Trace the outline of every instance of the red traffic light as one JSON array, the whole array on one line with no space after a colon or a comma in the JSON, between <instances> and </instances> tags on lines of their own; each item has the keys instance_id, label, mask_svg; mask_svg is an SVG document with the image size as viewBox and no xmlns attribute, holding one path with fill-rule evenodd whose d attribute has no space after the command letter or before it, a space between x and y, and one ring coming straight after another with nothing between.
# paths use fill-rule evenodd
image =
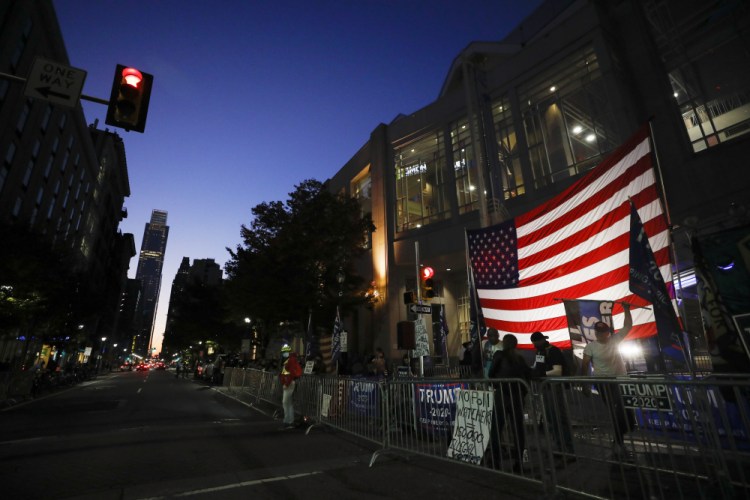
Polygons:
<instances>
[{"instance_id":1,"label":"red traffic light","mask_svg":"<svg viewBox=\"0 0 750 500\"><path fill-rule=\"evenodd\" d=\"M105 124L140 132L144 132L153 79L152 75L142 72L136 68L117 65L112 85L112 89Z\"/></svg>"},{"instance_id":2,"label":"red traffic light","mask_svg":"<svg viewBox=\"0 0 750 500\"><path fill-rule=\"evenodd\" d=\"M138 88L143 79L142 73L138 69L128 67L122 70L122 77L126 84L133 87Z\"/></svg>"},{"instance_id":3,"label":"red traffic light","mask_svg":"<svg viewBox=\"0 0 750 500\"><path fill-rule=\"evenodd\" d=\"M434 275L434 269L428 266L426 266L422 268L421 272L421 276L422 280L426 280L432 278Z\"/></svg>"}]
</instances>

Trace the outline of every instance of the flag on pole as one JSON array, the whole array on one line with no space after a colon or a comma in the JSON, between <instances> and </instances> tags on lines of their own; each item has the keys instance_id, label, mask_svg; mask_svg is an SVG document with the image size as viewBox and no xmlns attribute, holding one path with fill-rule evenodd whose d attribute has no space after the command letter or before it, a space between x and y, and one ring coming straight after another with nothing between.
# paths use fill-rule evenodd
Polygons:
<instances>
[{"instance_id":1,"label":"flag on pole","mask_svg":"<svg viewBox=\"0 0 750 500\"><path fill-rule=\"evenodd\" d=\"M645 231L637 210L634 205L630 202L630 246L629 250L630 270L629 287L632 292L652 304L658 333L657 338L663 355L672 361L673 367L685 367L689 366L687 353L682 340L682 330L673 305L672 298L668 291L662 275L656 262Z\"/></svg>"},{"instance_id":2,"label":"flag on pole","mask_svg":"<svg viewBox=\"0 0 750 500\"><path fill-rule=\"evenodd\" d=\"M482 364L481 341L486 329L482 312L474 283L473 275L473 271L469 268L470 310L470 332L471 350L472 372L476 375L482 373Z\"/></svg>"},{"instance_id":3,"label":"flag on pole","mask_svg":"<svg viewBox=\"0 0 750 500\"><path fill-rule=\"evenodd\" d=\"M312 313L312 309L310 309L309 314L307 327L305 335L305 360L312 360L314 356L314 347L313 345L314 341L313 336Z\"/></svg>"},{"instance_id":4,"label":"flag on pole","mask_svg":"<svg viewBox=\"0 0 750 500\"><path fill-rule=\"evenodd\" d=\"M439 347L443 361L443 363L448 364L447 337L449 332L447 323L445 315L445 307L443 303L440 310L439 341Z\"/></svg>"},{"instance_id":5,"label":"flag on pole","mask_svg":"<svg viewBox=\"0 0 750 500\"><path fill-rule=\"evenodd\" d=\"M570 341L563 299L599 299L645 306L647 302L629 291L629 198L633 200L643 221L657 263L671 295L671 272L667 226L658 192L655 173L652 165L649 128L647 124L606 159L564 191L531 211L497 225L467 232L469 258L486 326L496 328L502 336L509 333L517 335L519 348L533 349L529 335L535 331L543 331L553 345L569 349ZM640 308L633 310L633 328L627 338L650 337L658 332L652 311ZM615 324L623 324L622 307L616 303L613 313Z\"/></svg>"},{"instance_id":6,"label":"flag on pole","mask_svg":"<svg viewBox=\"0 0 750 500\"><path fill-rule=\"evenodd\" d=\"M335 367L339 359L341 352L341 338L343 330L343 325L341 320L338 306L337 306L332 338L331 343L331 364Z\"/></svg>"}]
</instances>

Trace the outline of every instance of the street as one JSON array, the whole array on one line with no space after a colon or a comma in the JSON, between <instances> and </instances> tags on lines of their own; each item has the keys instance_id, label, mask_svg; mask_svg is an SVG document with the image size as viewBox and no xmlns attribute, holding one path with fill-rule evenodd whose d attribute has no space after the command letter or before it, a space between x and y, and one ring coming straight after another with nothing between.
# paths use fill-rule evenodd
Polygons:
<instances>
[{"instance_id":1,"label":"street","mask_svg":"<svg viewBox=\"0 0 750 500\"><path fill-rule=\"evenodd\" d=\"M418 457L381 456L372 467L367 467L375 447L348 435L316 427L306 434L303 430L281 430L281 422L228 397L206 385L189 379L176 379L172 371L112 372L61 392L0 412L0 478L4 498L154 499L188 496L195 498L253 498L257 499L316 498L364 499L371 498L540 498L540 492L523 482L500 477L482 470Z\"/></svg>"}]
</instances>

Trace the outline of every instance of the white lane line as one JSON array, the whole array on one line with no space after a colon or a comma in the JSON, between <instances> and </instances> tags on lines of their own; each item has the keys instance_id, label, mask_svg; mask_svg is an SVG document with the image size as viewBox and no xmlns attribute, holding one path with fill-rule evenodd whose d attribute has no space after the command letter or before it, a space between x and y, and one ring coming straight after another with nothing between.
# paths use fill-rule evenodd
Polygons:
<instances>
[{"instance_id":1,"label":"white lane line","mask_svg":"<svg viewBox=\"0 0 750 500\"><path fill-rule=\"evenodd\" d=\"M142 388L139 388L137 391L138 394L140 394L142 390Z\"/></svg>"},{"instance_id":2,"label":"white lane line","mask_svg":"<svg viewBox=\"0 0 750 500\"><path fill-rule=\"evenodd\" d=\"M320 474L323 471L314 471L312 472L303 473L292 475L287 475L268 478L249 481L245 481L221 486L190 491L180 493L171 495L168 497L147 497L138 500L162 500L167 498L184 497L221 491L231 489L268 483L293 479Z\"/></svg>"}]
</instances>

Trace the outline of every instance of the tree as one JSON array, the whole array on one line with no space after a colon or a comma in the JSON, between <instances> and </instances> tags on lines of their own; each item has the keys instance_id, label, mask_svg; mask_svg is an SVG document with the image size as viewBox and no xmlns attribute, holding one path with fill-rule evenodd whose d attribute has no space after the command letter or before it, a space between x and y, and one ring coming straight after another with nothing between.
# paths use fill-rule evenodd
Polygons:
<instances>
[{"instance_id":1,"label":"tree","mask_svg":"<svg viewBox=\"0 0 750 500\"><path fill-rule=\"evenodd\" d=\"M24 334L32 329L43 336L74 334L76 325L90 309L91 303L87 298L84 276L78 271L71 251L66 247L55 246L49 238L17 225L1 225L0 230L3 243L0 247L0 334Z\"/></svg>"},{"instance_id":2,"label":"tree","mask_svg":"<svg viewBox=\"0 0 750 500\"><path fill-rule=\"evenodd\" d=\"M250 227L243 225L241 229L242 244L234 250L227 248L231 257L225 266L229 304L237 321L246 316L262 319L266 325L278 324L283 321L296 321L306 325L308 310L318 311L313 316L315 322L321 321L321 325L330 326L335 312L335 307L340 304L344 309L353 307L364 302L364 279L353 272L354 263L365 251L365 235L375 230L370 214L362 215L360 205L356 199L330 193L323 183L312 179L301 182L285 203L278 201L259 204L252 209L253 219ZM343 285L339 285L336 276L341 268L345 277ZM341 286L342 296L337 295Z\"/></svg>"}]
</instances>

